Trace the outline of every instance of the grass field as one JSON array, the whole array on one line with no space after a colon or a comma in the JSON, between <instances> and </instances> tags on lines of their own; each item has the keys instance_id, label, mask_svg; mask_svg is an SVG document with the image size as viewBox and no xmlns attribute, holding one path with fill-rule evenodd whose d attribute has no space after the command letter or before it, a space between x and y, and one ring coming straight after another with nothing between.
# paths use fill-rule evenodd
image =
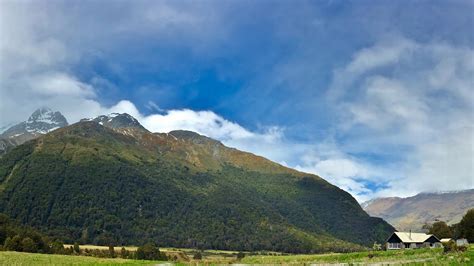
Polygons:
<instances>
[{"instance_id":1,"label":"grass field","mask_svg":"<svg viewBox=\"0 0 474 266\"><path fill-rule=\"evenodd\" d=\"M236 257L237 251L219 250L204 250L199 252L201 252L204 258L198 262L206 263L221 264L226 264L231 263L236 261ZM177 261L184 262L188 262L192 261L192 258L197 251L198 250L193 249L183 248L165 248L161 247L160 251L165 253L170 258L176 257ZM87 249L92 250L96 249L99 250L107 250L110 248L106 246L88 245L79 245L79 249L83 250ZM123 246L126 250L131 251L136 251L138 247L134 246ZM119 253L123 247L121 246L114 247L115 252ZM74 245L68 244L64 244L64 248L69 248ZM272 254L281 254L276 252L272 252Z\"/></svg>"},{"instance_id":2,"label":"grass field","mask_svg":"<svg viewBox=\"0 0 474 266\"><path fill-rule=\"evenodd\" d=\"M167 252L176 252L181 251L179 252L193 253L197 250L193 249L183 248L172 248L160 247L160 251ZM79 245L80 249L88 249L92 250L95 249L104 250L108 250L109 248L108 246L88 245ZM218 250L206 250L204 251L208 253L219 254L233 254L238 252L239 251ZM114 249L117 253L118 252L124 247L126 250L131 251L136 251L138 247L137 246L115 246ZM64 244L64 248L69 248L73 246L72 244ZM275 252L271 252L275 254L279 254L281 253Z\"/></svg>"},{"instance_id":3,"label":"grass field","mask_svg":"<svg viewBox=\"0 0 474 266\"><path fill-rule=\"evenodd\" d=\"M114 259L98 258L82 256L61 255L29 253L5 251L0 253L0 265L19 266L42 265L90 265L156 265L164 262L154 261L134 260L120 259L116 258Z\"/></svg>"},{"instance_id":4,"label":"grass field","mask_svg":"<svg viewBox=\"0 0 474 266\"><path fill-rule=\"evenodd\" d=\"M442 248L432 249L399 250L393 251L359 252L335 254L305 255L262 256L248 256L241 260L241 263L248 264L306 264L346 263L350 264L355 263L368 264L377 263L375 264L416 265L474 265L474 245L471 245L468 251L461 253L453 253L443 254Z\"/></svg>"},{"instance_id":5,"label":"grass field","mask_svg":"<svg viewBox=\"0 0 474 266\"><path fill-rule=\"evenodd\" d=\"M474 265L474 245L471 245L468 251L461 253L453 253L443 254L443 249L425 249L369 252L361 252L334 254L292 255L283 255L276 253L273 255L248 255L239 262L234 255L236 252L229 251L207 250L202 252L204 259L197 261L192 259L192 254L197 251L190 249L160 248L168 254L181 253L188 255L190 261L180 261L178 264L182 265L191 264L211 265L237 263L244 264L264 264L268 265L275 264L293 265L312 264L321 264L344 263L350 264L409 265ZM0 252L0 265L156 265L165 263L167 262L133 260L119 259L109 259L80 256L54 255L11 252ZM107 247L93 246L87 246L92 249L98 247L102 249Z\"/></svg>"}]
</instances>

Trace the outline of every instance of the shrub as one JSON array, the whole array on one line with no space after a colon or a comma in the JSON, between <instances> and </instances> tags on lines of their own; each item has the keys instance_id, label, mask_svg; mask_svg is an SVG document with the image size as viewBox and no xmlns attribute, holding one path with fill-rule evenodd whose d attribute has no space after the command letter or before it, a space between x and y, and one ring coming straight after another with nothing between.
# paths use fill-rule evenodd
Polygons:
<instances>
[{"instance_id":1,"label":"shrub","mask_svg":"<svg viewBox=\"0 0 474 266\"><path fill-rule=\"evenodd\" d=\"M4 244L4 248L5 250L16 251L22 251L21 248L21 238L19 235L15 235L13 238L7 237Z\"/></svg>"},{"instance_id":2,"label":"shrub","mask_svg":"<svg viewBox=\"0 0 474 266\"><path fill-rule=\"evenodd\" d=\"M75 253L80 254L80 248L78 243L76 242L75 241L73 248Z\"/></svg>"},{"instance_id":3,"label":"shrub","mask_svg":"<svg viewBox=\"0 0 474 266\"><path fill-rule=\"evenodd\" d=\"M38 251L38 248L36 244L31 238L27 237L21 241L21 247L22 251L26 252L35 253Z\"/></svg>"},{"instance_id":4,"label":"shrub","mask_svg":"<svg viewBox=\"0 0 474 266\"><path fill-rule=\"evenodd\" d=\"M65 254L70 255L74 253L74 249L71 245L69 248L63 249L65 250Z\"/></svg>"},{"instance_id":5,"label":"shrub","mask_svg":"<svg viewBox=\"0 0 474 266\"><path fill-rule=\"evenodd\" d=\"M443 245L444 253L446 253L456 251L456 243L454 241L450 240L450 241L444 244Z\"/></svg>"},{"instance_id":6,"label":"shrub","mask_svg":"<svg viewBox=\"0 0 474 266\"><path fill-rule=\"evenodd\" d=\"M126 250L123 246L120 253L121 258L129 258L130 253L128 252L130 251Z\"/></svg>"},{"instance_id":7,"label":"shrub","mask_svg":"<svg viewBox=\"0 0 474 266\"><path fill-rule=\"evenodd\" d=\"M114 246L113 245L109 245L109 256L113 258L114 258L116 257L115 252Z\"/></svg>"},{"instance_id":8,"label":"shrub","mask_svg":"<svg viewBox=\"0 0 474 266\"><path fill-rule=\"evenodd\" d=\"M372 249L378 251L376 250L381 250L382 249L382 245L377 243L378 242L374 242Z\"/></svg>"},{"instance_id":9,"label":"shrub","mask_svg":"<svg viewBox=\"0 0 474 266\"><path fill-rule=\"evenodd\" d=\"M236 257L238 258L236 259L240 259L239 260L244 258L245 256L246 255L242 252L238 252L240 253L237 253Z\"/></svg>"},{"instance_id":10,"label":"shrub","mask_svg":"<svg viewBox=\"0 0 474 266\"><path fill-rule=\"evenodd\" d=\"M50 246L51 250L52 253L59 254L64 254L65 252L64 246L62 242L55 240L57 241L52 242Z\"/></svg>"},{"instance_id":11,"label":"shrub","mask_svg":"<svg viewBox=\"0 0 474 266\"><path fill-rule=\"evenodd\" d=\"M443 238L451 238L453 235L451 228L444 222L442 221L437 221L430 227L428 233L431 234L435 235L436 237L440 239Z\"/></svg>"},{"instance_id":12,"label":"shrub","mask_svg":"<svg viewBox=\"0 0 474 266\"><path fill-rule=\"evenodd\" d=\"M201 260L202 259L202 255L201 252L198 252L194 254L193 259L197 260Z\"/></svg>"},{"instance_id":13,"label":"shrub","mask_svg":"<svg viewBox=\"0 0 474 266\"><path fill-rule=\"evenodd\" d=\"M161 253L159 249L155 244L151 243L148 243L138 248L136 253L137 259L152 260L165 260L167 259L165 255Z\"/></svg>"},{"instance_id":14,"label":"shrub","mask_svg":"<svg viewBox=\"0 0 474 266\"><path fill-rule=\"evenodd\" d=\"M468 247L469 246L457 246L456 249L458 252L463 252L467 251Z\"/></svg>"}]
</instances>

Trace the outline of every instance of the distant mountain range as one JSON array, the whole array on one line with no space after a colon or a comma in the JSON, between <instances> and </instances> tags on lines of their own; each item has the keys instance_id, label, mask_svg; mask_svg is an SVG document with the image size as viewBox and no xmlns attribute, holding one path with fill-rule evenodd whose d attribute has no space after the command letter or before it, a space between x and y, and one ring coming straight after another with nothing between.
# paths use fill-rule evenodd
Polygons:
<instances>
[{"instance_id":1,"label":"distant mountain range","mask_svg":"<svg viewBox=\"0 0 474 266\"><path fill-rule=\"evenodd\" d=\"M167 133L151 133L129 114L114 114L84 120L69 126L61 114L42 108L26 121L5 132L1 137L15 144L0 159L0 211L24 223L35 227L62 241L101 244L140 244L149 240L165 246L242 250L273 250L291 252L349 251L371 245L376 241L380 243L393 231L393 227L380 218L369 217L351 195L317 176L290 169L259 156L227 147L218 141L189 131L174 131ZM28 136L31 141L17 140L21 136Z\"/></svg>"},{"instance_id":2,"label":"distant mountain range","mask_svg":"<svg viewBox=\"0 0 474 266\"><path fill-rule=\"evenodd\" d=\"M371 200L362 204L363 209L372 216L380 217L386 220L396 228L402 231L412 230L417 231L422 231L422 226L426 223L432 223L439 220L451 224L459 222L468 209L474 208L474 189L449 192L427 193L421 193L415 196L406 198L393 197L383 198L379 198Z\"/></svg>"},{"instance_id":3,"label":"distant mountain range","mask_svg":"<svg viewBox=\"0 0 474 266\"><path fill-rule=\"evenodd\" d=\"M66 118L59 112L55 112L48 108L44 107L37 110L25 121L5 129L0 135L0 156L4 154L11 149L16 146L50 132L56 129L64 127L68 125Z\"/></svg>"}]
</instances>

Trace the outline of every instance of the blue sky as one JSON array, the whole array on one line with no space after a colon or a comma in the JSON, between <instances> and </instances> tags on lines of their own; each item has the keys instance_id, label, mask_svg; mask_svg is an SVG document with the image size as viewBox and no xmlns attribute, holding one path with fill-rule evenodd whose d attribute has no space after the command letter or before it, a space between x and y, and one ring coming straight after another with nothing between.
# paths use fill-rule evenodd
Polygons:
<instances>
[{"instance_id":1,"label":"blue sky","mask_svg":"<svg viewBox=\"0 0 474 266\"><path fill-rule=\"evenodd\" d=\"M317 174L348 191L360 201L379 196L405 196L424 191L474 188L473 80L474 68L473 44L474 8L472 1L217 1L202 1L1 1L0 33L4 41L0 44L0 125L23 120L38 106L47 105L64 113L70 122L112 111L132 113L151 131L164 131L180 128L189 129L219 139L228 145L253 152L294 168Z\"/></svg>"}]
</instances>

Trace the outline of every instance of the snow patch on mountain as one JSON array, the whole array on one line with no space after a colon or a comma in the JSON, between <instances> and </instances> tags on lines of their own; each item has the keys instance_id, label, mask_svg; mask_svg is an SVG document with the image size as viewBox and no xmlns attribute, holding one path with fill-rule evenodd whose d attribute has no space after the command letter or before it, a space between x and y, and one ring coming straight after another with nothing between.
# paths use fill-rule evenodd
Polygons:
<instances>
[{"instance_id":1,"label":"snow patch on mountain","mask_svg":"<svg viewBox=\"0 0 474 266\"><path fill-rule=\"evenodd\" d=\"M80 120L83 121L93 121L99 123L99 124L110 128L117 129L130 128L134 128L147 131L146 130L134 117L126 113L110 113L112 114L105 115L101 115L95 118L89 118Z\"/></svg>"}]
</instances>

